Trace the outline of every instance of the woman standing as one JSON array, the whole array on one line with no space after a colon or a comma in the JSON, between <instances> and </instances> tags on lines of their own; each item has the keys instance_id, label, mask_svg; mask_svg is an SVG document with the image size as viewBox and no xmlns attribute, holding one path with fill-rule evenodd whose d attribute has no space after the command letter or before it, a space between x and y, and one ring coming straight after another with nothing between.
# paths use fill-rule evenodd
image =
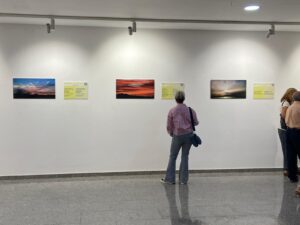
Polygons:
<instances>
[{"instance_id":1,"label":"woman standing","mask_svg":"<svg viewBox=\"0 0 300 225\"><path fill-rule=\"evenodd\" d=\"M180 149L182 149L181 154L181 159L179 175L179 180L180 184L187 184L189 176L188 165L189 152L192 144L191 139L193 135L193 131L190 113L189 108L183 103L185 99L185 95L183 91L178 91L175 96L175 98L177 105L169 111L167 125L167 130L172 138L168 167L166 173L165 178L161 179L161 183L171 184L175 184L175 180L176 160ZM193 109L191 109L194 121L194 126L198 125L198 121L196 113Z\"/></svg>"},{"instance_id":2,"label":"woman standing","mask_svg":"<svg viewBox=\"0 0 300 225\"><path fill-rule=\"evenodd\" d=\"M297 93L297 89L293 88L289 88L289 90L288 88L283 96L282 95L281 102L281 108L280 119L281 129L285 129L286 131L287 127L285 121L286 112L289 106L292 104L293 100L293 95L296 91Z\"/></svg>"},{"instance_id":3,"label":"woman standing","mask_svg":"<svg viewBox=\"0 0 300 225\"><path fill-rule=\"evenodd\" d=\"M288 88L285 93L282 97L281 100L281 104L280 121L281 129L279 129L279 135L282 147L284 164L284 175L287 176L288 174L287 170L288 168L287 164L286 147L286 132L287 126L285 122L286 113L288 108L292 103L293 101L293 97L292 97L295 92L297 92L297 89L293 88Z\"/></svg>"}]
</instances>

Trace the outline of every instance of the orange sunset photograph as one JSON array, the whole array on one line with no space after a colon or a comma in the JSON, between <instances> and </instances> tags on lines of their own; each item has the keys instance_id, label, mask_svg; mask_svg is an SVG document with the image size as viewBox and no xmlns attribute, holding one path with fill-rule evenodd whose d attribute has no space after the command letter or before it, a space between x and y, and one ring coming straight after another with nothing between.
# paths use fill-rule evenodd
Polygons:
<instances>
[{"instance_id":1,"label":"orange sunset photograph","mask_svg":"<svg viewBox=\"0 0 300 225\"><path fill-rule=\"evenodd\" d=\"M154 99L154 80L131 80L117 79L116 82L116 98L119 99Z\"/></svg>"}]
</instances>

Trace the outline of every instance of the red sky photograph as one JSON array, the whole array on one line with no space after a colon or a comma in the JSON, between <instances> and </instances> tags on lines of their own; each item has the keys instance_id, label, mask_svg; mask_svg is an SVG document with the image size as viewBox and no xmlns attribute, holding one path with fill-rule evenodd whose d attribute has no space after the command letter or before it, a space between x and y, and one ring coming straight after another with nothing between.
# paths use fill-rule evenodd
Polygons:
<instances>
[{"instance_id":1,"label":"red sky photograph","mask_svg":"<svg viewBox=\"0 0 300 225\"><path fill-rule=\"evenodd\" d=\"M119 99L123 98L124 99L138 99L142 98L149 99L154 99L154 80L129 80L117 79L116 82L116 98Z\"/></svg>"}]
</instances>

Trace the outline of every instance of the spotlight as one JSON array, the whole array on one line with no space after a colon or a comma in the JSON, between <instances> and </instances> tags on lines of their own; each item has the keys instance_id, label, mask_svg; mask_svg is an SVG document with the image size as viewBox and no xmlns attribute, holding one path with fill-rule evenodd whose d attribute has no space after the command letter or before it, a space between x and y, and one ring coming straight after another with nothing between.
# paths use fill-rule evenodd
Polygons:
<instances>
[{"instance_id":1,"label":"spotlight","mask_svg":"<svg viewBox=\"0 0 300 225\"><path fill-rule=\"evenodd\" d=\"M130 26L128 27L129 35L132 35L133 33L133 28Z\"/></svg>"},{"instance_id":2,"label":"spotlight","mask_svg":"<svg viewBox=\"0 0 300 225\"><path fill-rule=\"evenodd\" d=\"M53 18L50 19L50 24L48 23L46 24L47 28L47 33L51 33L55 31L55 19Z\"/></svg>"},{"instance_id":3,"label":"spotlight","mask_svg":"<svg viewBox=\"0 0 300 225\"><path fill-rule=\"evenodd\" d=\"M275 35L275 25L273 24L271 24L271 28L269 29L267 34L266 36L268 39L271 35Z\"/></svg>"},{"instance_id":4,"label":"spotlight","mask_svg":"<svg viewBox=\"0 0 300 225\"><path fill-rule=\"evenodd\" d=\"M132 32L137 32L137 26L135 21L133 21L132 24L133 25L128 27L129 35L132 35L134 33Z\"/></svg>"},{"instance_id":5,"label":"spotlight","mask_svg":"<svg viewBox=\"0 0 300 225\"><path fill-rule=\"evenodd\" d=\"M258 5L249 5L243 8L245 9L243 10L248 11L256 11L260 9L260 6Z\"/></svg>"},{"instance_id":6,"label":"spotlight","mask_svg":"<svg viewBox=\"0 0 300 225\"><path fill-rule=\"evenodd\" d=\"M137 26L135 20L132 25L132 30L133 32L137 32Z\"/></svg>"}]
</instances>

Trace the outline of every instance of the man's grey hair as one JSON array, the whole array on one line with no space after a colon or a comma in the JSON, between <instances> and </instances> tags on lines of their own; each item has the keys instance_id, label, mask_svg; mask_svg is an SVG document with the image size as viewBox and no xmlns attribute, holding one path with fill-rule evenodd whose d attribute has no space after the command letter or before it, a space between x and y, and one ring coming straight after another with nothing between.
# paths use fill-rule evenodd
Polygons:
<instances>
[{"instance_id":1,"label":"man's grey hair","mask_svg":"<svg viewBox=\"0 0 300 225\"><path fill-rule=\"evenodd\" d=\"M298 91L294 93L293 96L293 100L296 101L300 101L300 91Z\"/></svg>"},{"instance_id":2,"label":"man's grey hair","mask_svg":"<svg viewBox=\"0 0 300 225\"><path fill-rule=\"evenodd\" d=\"M177 91L175 95L175 99L177 103L183 103L185 99L185 93L182 91Z\"/></svg>"}]
</instances>

